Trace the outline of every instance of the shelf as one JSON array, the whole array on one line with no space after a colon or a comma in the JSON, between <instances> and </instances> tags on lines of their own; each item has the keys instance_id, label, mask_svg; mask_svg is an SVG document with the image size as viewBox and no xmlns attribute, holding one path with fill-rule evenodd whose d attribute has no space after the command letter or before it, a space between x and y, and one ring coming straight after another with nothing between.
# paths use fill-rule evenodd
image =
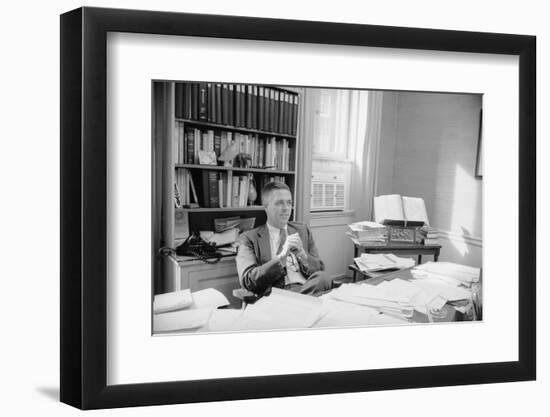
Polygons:
<instances>
[{"instance_id":1,"label":"shelf","mask_svg":"<svg viewBox=\"0 0 550 417\"><path fill-rule=\"evenodd\" d=\"M186 266L197 265L204 265L204 262L201 261L195 257L187 256L177 256L177 259L178 263L183 264ZM220 257L220 262L234 262L235 258L236 258L236 254L223 254L221 258Z\"/></svg>"},{"instance_id":2,"label":"shelf","mask_svg":"<svg viewBox=\"0 0 550 417\"><path fill-rule=\"evenodd\" d=\"M236 207L229 207L219 208L221 207L213 208L182 208L181 210L188 212L223 212L246 211L263 211L266 209L260 205L254 205L256 206Z\"/></svg>"},{"instance_id":3,"label":"shelf","mask_svg":"<svg viewBox=\"0 0 550 417\"><path fill-rule=\"evenodd\" d=\"M270 136L274 136L292 139L296 139L296 135L292 135L281 133L267 131L248 128L241 127L237 127L232 125L225 125L216 123L206 122L198 120L187 119L181 118L175 118L176 121L192 124L200 126L208 127L239 132L259 134Z\"/></svg>"},{"instance_id":4,"label":"shelf","mask_svg":"<svg viewBox=\"0 0 550 417\"><path fill-rule=\"evenodd\" d=\"M189 164L175 164L175 168L200 169L210 170L227 171L239 172L248 173L261 173L265 174L286 175L294 175L296 171L285 171L268 169L250 168L242 168L230 167L211 165Z\"/></svg>"}]
</instances>

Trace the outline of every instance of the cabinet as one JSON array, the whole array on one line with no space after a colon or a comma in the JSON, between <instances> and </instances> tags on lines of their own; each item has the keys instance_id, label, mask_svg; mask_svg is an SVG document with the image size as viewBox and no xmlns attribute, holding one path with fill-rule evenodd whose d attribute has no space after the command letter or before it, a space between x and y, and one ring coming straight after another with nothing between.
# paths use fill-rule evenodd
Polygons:
<instances>
[{"instance_id":1,"label":"cabinet","mask_svg":"<svg viewBox=\"0 0 550 417\"><path fill-rule=\"evenodd\" d=\"M180 282L175 285L176 290L189 288L193 292L208 288L215 288L224 294L229 301L231 308L239 308L241 305L240 300L235 299L232 295L232 290L240 287L234 257L226 257L216 264L206 264L200 261L183 261L178 262L180 270L179 278Z\"/></svg>"}]
</instances>

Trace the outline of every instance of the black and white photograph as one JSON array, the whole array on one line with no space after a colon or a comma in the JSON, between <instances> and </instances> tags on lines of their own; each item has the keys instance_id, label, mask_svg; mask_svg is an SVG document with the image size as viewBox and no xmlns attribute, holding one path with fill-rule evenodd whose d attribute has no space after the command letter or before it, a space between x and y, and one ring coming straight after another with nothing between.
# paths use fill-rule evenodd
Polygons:
<instances>
[{"instance_id":1,"label":"black and white photograph","mask_svg":"<svg viewBox=\"0 0 550 417\"><path fill-rule=\"evenodd\" d=\"M315 13L273 15L216 8L206 10L197 4L197 12L180 5L173 10L78 7L64 10L59 17L60 145L60 231L60 274L58 298L36 291L42 297L59 302L54 336L58 334L60 402L81 409L187 404L187 412L196 414L190 403L214 402L245 415L247 407L259 406L252 414L281 414L271 404L285 401L293 414L322 409L330 416L346 410L417 415L468 412L456 402L481 404L516 387L534 404L527 392L537 377L536 320L537 184L536 180L537 36L508 24L496 31L463 17L450 26L433 21L404 20L359 14L353 19ZM52 160L45 155L40 165L20 166L36 175ZM24 330L40 341L41 324ZM48 243L49 235L25 233L28 241L32 238ZM444 400L432 401L434 390L448 393ZM353 402L368 391L363 404ZM28 245L14 244L22 253ZM30 98L22 93L17 104ZM40 191L41 181L30 182Z\"/></svg>"},{"instance_id":2,"label":"black and white photograph","mask_svg":"<svg viewBox=\"0 0 550 417\"><path fill-rule=\"evenodd\" d=\"M159 336L222 332L279 331L327 328L424 325L460 325L483 320L482 112L483 94L337 88L233 83L212 81L152 80L152 215L153 255L152 334Z\"/></svg>"}]
</instances>

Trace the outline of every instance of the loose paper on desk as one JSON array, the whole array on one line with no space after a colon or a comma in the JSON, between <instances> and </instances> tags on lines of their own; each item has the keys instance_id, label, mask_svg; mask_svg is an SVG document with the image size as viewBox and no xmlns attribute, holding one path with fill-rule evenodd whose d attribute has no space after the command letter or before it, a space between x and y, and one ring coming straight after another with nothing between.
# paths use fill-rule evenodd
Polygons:
<instances>
[{"instance_id":1,"label":"loose paper on desk","mask_svg":"<svg viewBox=\"0 0 550 417\"><path fill-rule=\"evenodd\" d=\"M400 325L409 323L409 320L407 318L394 316L382 313L371 316L369 320L369 325L374 326L379 326L384 325L384 326L396 324Z\"/></svg>"},{"instance_id":2,"label":"loose paper on desk","mask_svg":"<svg viewBox=\"0 0 550 417\"><path fill-rule=\"evenodd\" d=\"M326 296L323 301L327 313L316 322L313 327L317 328L324 327L337 327L339 328L347 326L367 326L371 324L372 316L380 314L377 310L369 307L349 303L336 300Z\"/></svg>"},{"instance_id":3,"label":"loose paper on desk","mask_svg":"<svg viewBox=\"0 0 550 417\"><path fill-rule=\"evenodd\" d=\"M216 308L225 306L229 305L229 302L223 293L213 288L207 288L192 293L192 307L197 309L202 308Z\"/></svg>"},{"instance_id":4,"label":"loose paper on desk","mask_svg":"<svg viewBox=\"0 0 550 417\"><path fill-rule=\"evenodd\" d=\"M190 290L184 290L155 295L153 303L153 310L155 314L168 312L185 308L191 305L193 301Z\"/></svg>"},{"instance_id":5,"label":"loose paper on desk","mask_svg":"<svg viewBox=\"0 0 550 417\"><path fill-rule=\"evenodd\" d=\"M231 228L220 233L216 233L212 231L200 231L200 237L210 243L214 243L217 247L227 245L236 242L238 238L239 234L239 228Z\"/></svg>"},{"instance_id":6,"label":"loose paper on desk","mask_svg":"<svg viewBox=\"0 0 550 417\"><path fill-rule=\"evenodd\" d=\"M203 327L199 328L198 332L225 332L232 328L243 312L243 310L239 309L214 309L207 323Z\"/></svg>"},{"instance_id":7,"label":"loose paper on desk","mask_svg":"<svg viewBox=\"0 0 550 417\"><path fill-rule=\"evenodd\" d=\"M413 280L412 283L426 291L432 291L438 293L439 296L450 302L468 299L471 297L471 292L466 288L454 285L451 285L441 280L432 278L427 278L422 276L418 279ZM413 270L411 270L413 277L417 278L417 273Z\"/></svg>"},{"instance_id":8,"label":"loose paper on desk","mask_svg":"<svg viewBox=\"0 0 550 417\"><path fill-rule=\"evenodd\" d=\"M384 281L378 285L362 284L344 284L331 293L332 298L342 301L371 307L379 311L405 319L412 317L414 307L410 301L413 295L417 293L420 289L401 279L395 279L391 281Z\"/></svg>"},{"instance_id":9,"label":"loose paper on desk","mask_svg":"<svg viewBox=\"0 0 550 417\"><path fill-rule=\"evenodd\" d=\"M305 328L310 327L322 317L326 313L321 299L277 288L272 288L271 295L260 298L256 303L248 305L243 313L235 323L232 330L257 330L276 329Z\"/></svg>"},{"instance_id":10,"label":"loose paper on desk","mask_svg":"<svg viewBox=\"0 0 550 417\"><path fill-rule=\"evenodd\" d=\"M363 221L361 222L353 223L348 225L348 229L346 234L352 238L357 240L361 243L369 244L376 243L387 243L387 228L383 225L378 223L367 221Z\"/></svg>"},{"instance_id":11,"label":"loose paper on desk","mask_svg":"<svg viewBox=\"0 0 550 417\"><path fill-rule=\"evenodd\" d=\"M154 333L170 332L180 330L185 330L197 328L205 325L208 321L213 309L209 308L203 308L199 309L191 309L181 310L153 315L153 329Z\"/></svg>"},{"instance_id":12,"label":"loose paper on desk","mask_svg":"<svg viewBox=\"0 0 550 417\"><path fill-rule=\"evenodd\" d=\"M423 274L427 277L440 279L450 284L457 285L463 285L470 286L472 282L479 282L480 269L452 262L427 262L427 263L419 265L415 269L419 278Z\"/></svg>"},{"instance_id":13,"label":"loose paper on desk","mask_svg":"<svg viewBox=\"0 0 550 417\"><path fill-rule=\"evenodd\" d=\"M391 253L385 254L375 254L363 253L360 257L354 258L354 260L358 268L363 272L373 272L391 269L402 269L411 267L415 264L413 259L398 257Z\"/></svg>"}]
</instances>

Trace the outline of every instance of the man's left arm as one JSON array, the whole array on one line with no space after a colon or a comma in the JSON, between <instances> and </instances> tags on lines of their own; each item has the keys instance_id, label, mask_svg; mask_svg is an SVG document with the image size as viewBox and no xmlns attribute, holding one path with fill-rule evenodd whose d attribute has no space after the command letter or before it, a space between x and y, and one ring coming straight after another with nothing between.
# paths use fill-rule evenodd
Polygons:
<instances>
[{"instance_id":1,"label":"man's left arm","mask_svg":"<svg viewBox=\"0 0 550 417\"><path fill-rule=\"evenodd\" d=\"M304 249L304 253L300 258L299 256L300 269L303 275L307 277L314 273L314 272L321 271L325 269L323 261L319 257L319 253L314 241L313 236L311 232L308 227L305 227L306 242L303 242Z\"/></svg>"}]
</instances>

